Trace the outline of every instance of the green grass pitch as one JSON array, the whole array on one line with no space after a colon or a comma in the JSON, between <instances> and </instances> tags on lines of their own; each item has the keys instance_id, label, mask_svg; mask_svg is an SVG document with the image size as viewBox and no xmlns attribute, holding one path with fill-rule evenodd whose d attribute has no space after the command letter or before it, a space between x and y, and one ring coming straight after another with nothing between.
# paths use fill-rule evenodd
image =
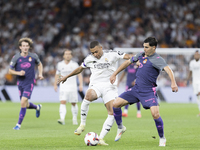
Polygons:
<instances>
[{"instance_id":1,"label":"green grass pitch","mask_svg":"<svg viewBox=\"0 0 200 150\"><path fill-rule=\"evenodd\" d=\"M84 132L80 136L74 135L74 131L79 125L72 125L71 105L67 103L66 125L61 125L57 123L57 119L59 119L59 103L44 103L41 112L41 116L38 118L35 117L35 110L27 110L25 118L19 131L12 130L17 122L20 108L20 103L14 103L8 102L4 103L0 102L0 149L3 150L30 150L58 150L62 149L71 150L88 150L93 149L97 150L101 149L112 150L165 150L200 150L200 117L197 117L198 109L196 104L178 104L160 103L160 112L162 119L163 117L165 136L167 139L166 147L158 147L159 139L155 125L149 110L144 110L142 107L142 118L136 118L136 109L135 105L129 106L129 115L127 118L123 118L123 124L127 127L127 131L123 135L121 139L117 142L114 141L117 129L116 122L104 139L110 146L93 146L95 147L85 146L84 139L85 134L91 131L95 132L99 135L103 124L107 116L106 109L102 103L92 103L91 102L87 119L87 124ZM80 102L79 105L79 112L78 119L80 124Z\"/></svg>"}]
</instances>

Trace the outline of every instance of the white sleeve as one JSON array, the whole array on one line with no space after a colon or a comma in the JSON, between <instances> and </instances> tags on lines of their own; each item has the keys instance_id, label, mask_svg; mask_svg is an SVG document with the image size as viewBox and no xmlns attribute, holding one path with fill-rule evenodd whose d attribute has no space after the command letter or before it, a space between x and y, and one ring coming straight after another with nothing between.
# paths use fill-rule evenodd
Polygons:
<instances>
[{"instance_id":1,"label":"white sleeve","mask_svg":"<svg viewBox=\"0 0 200 150\"><path fill-rule=\"evenodd\" d=\"M81 65L83 68L87 68L88 66L89 60L89 56L85 58Z\"/></svg>"},{"instance_id":2,"label":"white sleeve","mask_svg":"<svg viewBox=\"0 0 200 150\"><path fill-rule=\"evenodd\" d=\"M113 51L116 58L119 59L123 59L126 53L125 53L118 51Z\"/></svg>"},{"instance_id":3,"label":"white sleeve","mask_svg":"<svg viewBox=\"0 0 200 150\"><path fill-rule=\"evenodd\" d=\"M57 75L61 73L60 65L59 64L61 63L58 63L56 67L56 73Z\"/></svg>"},{"instance_id":4,"label":"white sleeve","mask_svg":"<svg viewBox=\"0 0 200 150\"><path fill-rule=\"evenodd\" d=\"M189 70L192 71L192 60L189 65Z\"/></svg>"}]
</instances>

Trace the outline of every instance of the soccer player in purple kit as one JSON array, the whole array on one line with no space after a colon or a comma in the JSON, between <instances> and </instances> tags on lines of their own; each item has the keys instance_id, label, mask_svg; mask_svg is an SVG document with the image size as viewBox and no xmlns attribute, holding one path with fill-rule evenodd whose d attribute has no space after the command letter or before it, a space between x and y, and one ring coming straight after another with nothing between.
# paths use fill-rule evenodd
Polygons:
<instances>
[{"instance_id":1,"label":"soccer player in purple kit","mask_svg":"<svg viewBox=\"0 0 200 150\"><path fill-rule=\"evenodd\" d=\"M20 53L15 54L12 59L10 63L9 73L13 75L17 75L17 83L19 91L21 102L21 110L20 110L18 123L16 125L13 129L15 130L19 130L21 128L21 124L24 118L26 113L26 109L35 109L36 111L36 117L38 118L40 115L40 111L42 106L41 104L37 105L32 104L34 103L28 102L28 99L30 99L34 85L35 81L35 64L39 65L38 66L39 75L38 77L41 81L43 78L43 66L39 59L37 54L29 52L29 49L31 49L33 44L33 43L32 39L28 38L21 38L19 41L19 45Z\"/></svg>"},{"instance_id":2,"label":"soccer player in purple kit","mask_svg":"<svg viewBox=\"0 0 200 150\"><path fill-rule=\"evenodd\" d=\"M132 64L130 65L126 68L125 69L120 78L118 84L119 85L122 80L127 73L126 86L126 91L130 88L134 86L135 84L136 74L138 67L138 65L136 64ZM137 102L136 107L137 105L137 118L141 118L140 103L141 102ZM129 104L127 104L124 108L124 112L122 114L123 117L128 117L128 112ZM134 56L133 53L128 54L131 56L129 57L133 57Z\"/></svg>"},{"instance_id":3,"label":"soccer player in purple kit","mask_svg":"<svg viewBox=\"0 0 200 150\"><path fill-rule=\"evenodd\" d=\"M165 70L169 76L171 81L171 86L172 92L176 92L178 91L178 87L175 80L173 72L162 57L155 52L157 45L157 40L153 37L147 37L149 38L145 39L143 44L144 48L144 52L139 53L133 57L129 60L125 61L111 76L109 81L113 84L116 79L116 75L131 64L139 61L140 64L136 74L136 82L134 87L123 93L117 98L115 99L113 103L114 115L116 122L118 126L117 134L114 141L118 141L121 137L122 133L126 132L126 128L122 123L122 114L121 107L128 104L132 104L136 103L140 101L144 108L146 109L150 109L153 118L160 138L159 142L159 146L165 146L166 144L166 139L164 135L164 128L163 121L159 113L159 105L157 100L156 89L156 81L159 74L161 70Z\"/></svg>"}]
</instances>

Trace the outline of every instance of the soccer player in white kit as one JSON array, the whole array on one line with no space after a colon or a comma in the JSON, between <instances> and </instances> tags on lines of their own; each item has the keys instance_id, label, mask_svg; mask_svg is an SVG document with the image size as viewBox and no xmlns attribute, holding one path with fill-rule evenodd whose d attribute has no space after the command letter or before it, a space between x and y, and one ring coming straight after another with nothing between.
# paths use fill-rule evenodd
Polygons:
<instances>
[{"instance_id":1,"label":"soccer player in white kit","mask_svg":"<svg viewBox=\"0 0 200 150\"><path fill-rule=\"evenodd\" d=\"M190 71L187 79L188 81L191 77L192 75L192 81L194 93L197 97L197 102L199 110L199 112L198 116L200 116L200 54L198 50L197 50L194 55L194 59L190 61L189 67Z\"/></svg>"},{"instance_id":2,"label":"soccer player in white kit","mask_svg":"<svg viewBox=\"0 0 200 150\"><path fill-rule=\"evenodd\" d=\"M84 131L86 123L86 119L88 112L90 103L100 97L102 97L104 103L108 113L108 116L103 125L99 138L99 145L107 145L109 144L105 143L103 139L105 136L110 130L114 122L113 109L113 103L114 99L118 96L117 85L117 81L112 85L109 80L109 79L112 74L116 69L117 65L117 61L120 59L130 59L130 56L127 54L109 50L103 50L102 47L98 41L94 41L90 43L90 48L91 54L87 56L81 66L73 71L73 72L59 80L59 82L64 82L70 77L80 73L81 72L86 68L90 68L91 72L90 81L89 87L87 91L84 99L81 105L81 121L80 125L74 133L77 135L79 135Z\"/></svg>"},{"instance_id":3,"label":"soccer player in white kit","mask_svg":"<svg viewBox=\"0 0 200 150\"><path fill-rule=\"evenodd\" d=\"M59 111L60 115L60 119L58 119L58 123L62 124L63 126L65 123L65 118L67 111L66 106L66 102L72 103L71 104L71 109L73 117L73 119L72 120L74 125L76 125L78 124L77 120L78 108L77 102L78 102L77 83L77 81L76 76L74 76L73 76L64 83L60 83L59 97L60 103ZM63 55L63 61L62 61L57 64L57 70L55 76L54 86L54 90L57 92L58 87L57 84L58 79L69 74L70 73L75 69L79 67L79 66L75 61L71 60L72 58L72 51L67 49L65 49ZM77 75L79 80L79 90L82 91L83 89L83 83L82 74L80 73Z\"/></svg>"}]
</instances>

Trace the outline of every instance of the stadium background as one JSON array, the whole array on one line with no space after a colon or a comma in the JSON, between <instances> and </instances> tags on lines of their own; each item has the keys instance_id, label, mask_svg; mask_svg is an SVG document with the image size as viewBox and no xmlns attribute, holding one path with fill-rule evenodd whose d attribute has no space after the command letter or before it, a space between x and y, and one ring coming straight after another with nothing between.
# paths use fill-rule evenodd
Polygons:
<instances>
[{"instance_id":1,"label":"stadium background","mask_svg":"<svg viewBox=\"0 0 200 150\"><path fill-rule=\"evenodd\" d=\"M0 78L1 92L0 96L2 100L5 99L4 88L9 95L9 89L10 85L16 85L16 77L8 74L9 63L13 55L19 51L17 44L18 40L22 37L31 37L34 41L34 47L32 51L38 54L44 66L44 75L45 79L42 81L37 80L35 90L39 87L39 91L49 88L53 90L53 86L55 71L57 62L62 60L62 54L64 47L73 50L74 60L80 64L84 58L88 55L89 51L88 45L93 40L98 40L103 45L104 49L127 48L142 48L142 44L144 39L149 36L155 36L159 42L158 48L174 48L174 52L162 54L174 72L178 85L182 91L178 96L184 94L185 102L195 102L195 98L192 92L191 86L191 82L187 85L185 80L189 71L188 65L195 50L200 47L200 1L196 0L136 0L82 0L58 0L54 1L50 0L37 0L33 1L25 0L20 1L10 0L1 0L0 11L1 16L0 39ZM165 72L159 76L158 84L161 91L168 88L169 91L170 82ZM90 71L87 68L83 73L85 89L89 82ZM16 93L14 99L19 101L18 93ZM123 91L125 82L119 87ZM172 99L177 96L169 92ZM182 54L180 48L185 48ZM32 95L39 95L36 91ZM181 53L176 53L177 48ZM48 97L44 100L48 102ZM160 94L168 93L165 91ZM178 99L183 102L181 98ZM15 90L15 88L10 94Z\"/></svg>"}]
</instances>

